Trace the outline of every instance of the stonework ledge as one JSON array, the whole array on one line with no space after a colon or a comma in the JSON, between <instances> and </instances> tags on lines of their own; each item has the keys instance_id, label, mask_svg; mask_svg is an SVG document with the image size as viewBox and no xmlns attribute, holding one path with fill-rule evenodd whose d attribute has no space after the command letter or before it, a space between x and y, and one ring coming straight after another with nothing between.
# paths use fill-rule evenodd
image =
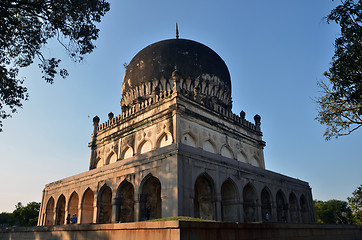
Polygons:
<instances>
[{"instance_id":1,"label":"stonework ledge","mask_svg":"<svg viewBox=\"0 0 362 240\"><path fill-rule=\"evenodd\" d=\"M201 240L205 239L209 240L226 239L244 240L249 239L270 239L274 240L279 239L319 239L357 239L361 239L362 233L362 226L346 225L305 224L263 223L238 223L216 222L175 221L159 221L157 222L142 222L107 224L92 224L70 225L35 227L4 227L0 228L0 239L66 239L144 239L151 240L155 239L160 240L179 240L183 239L192 240Z\"/></svg>"}]
</instances>

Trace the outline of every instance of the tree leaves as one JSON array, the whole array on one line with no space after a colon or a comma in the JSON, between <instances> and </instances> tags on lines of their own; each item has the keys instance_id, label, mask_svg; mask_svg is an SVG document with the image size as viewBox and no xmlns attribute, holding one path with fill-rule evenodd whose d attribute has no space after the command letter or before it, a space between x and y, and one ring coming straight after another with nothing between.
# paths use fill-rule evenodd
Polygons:
<instances>
[{"instance_id":1,"label":"tree leaves","mask_svg":"<svg viewBox=\"0 0 362 240\"><path fill-rule=\"evenodd\" d=\"M328 125L324 135L326 140L330 140L333 137L348 135L362 126L362 121L361 117L362 113L362 1L347 0L341 1L342 4L333 9L327 17L327 23L334 22L340 25L341 29L341 35L335 41L335 53L332 59L329 70L324 73L325 80L318 83L323 95L316 99L318 106L318 116L315 118L322 124Z\"/></svg>"},{"instance_id":2,"label":"tree leaves","mask_svg":"<svg viewBox=\"0 0 362 240\"><path fill-rule=\"evenodd\" d=\"M352 223L351 218L352 220L352 212L347 202L338 200L330 200L326 201L314 201L314 206L316 215L316 219L318 223L331 224L350 224Z\"/></svg>"},{"instance_id":3,"label":"tree leaves","mask_svg":"<svg viewBox=\"0 0 362 240\"><path fill-rule=\"evenodd\" d=\"M354 223L358 225L362 225L362 183L352 194L353 196L347 198L350 205L353 213L353 217Z\"/></svg>"},{"instance_id":4,"label":"tree leaves","mask_svg":"<svg viewBox=\"0 0 362 240\"><path fill-rule=\"evenodd\" d=\"M95 24L101 21L101 17L110 9L110 4L104 0L59 0L55 1L49 0L2 0L0 3L0 14L1 18L0 25L0 132L2 127L2 119L8 118L22 106L22 102L28 98L26 86L23 86L24 80L18 78L18 73L20 68L26 67L33 63L35 57L40 60L39 66L46 82L53 83L55 77L59 75L64 78L69 75L66 69L59 69L61 60L54 57L48 59L43 56L41 49L47 43L49 39L56 38L64 48L68 54L75 62L79 62L83 60L85 54L91 53L95 49L94 41L98 38L99 30Z\"/></svg>"}]
</instances>

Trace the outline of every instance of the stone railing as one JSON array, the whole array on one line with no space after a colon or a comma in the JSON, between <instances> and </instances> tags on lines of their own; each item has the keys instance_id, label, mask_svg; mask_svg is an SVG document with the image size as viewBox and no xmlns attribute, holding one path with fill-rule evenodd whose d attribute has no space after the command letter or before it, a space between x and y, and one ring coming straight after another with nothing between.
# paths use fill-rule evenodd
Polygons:
<instances>
[{"instance_id":1,"label":"stone railing","mask_svg":"<svg viewBox=\"0 0 362 240\"><path fill-rule=\"evenodd\" d=\"M167 99L180 95L200 104L218 113L229 120L240 126L256 131L260 132L260 116L256 115L254 118L255 124L250 122L245 119L245 114L243 111L238 115L234 114L231 110L232 103L230 93L224 90L224 86L211 84L207 81L198 81L200 80L191 81L189 78L185 80L179 77L177 73L173 75L173 79L168 80L164 78L147 82L129 91L122 97L121 102L122 113L114 118L112 113L109 114L109 120L99 125L99 118L95 120L94 125L97 129L97 131L101 131L109 127L112 127L127 118L150 106Z\"/></svg>"}]
</instances>

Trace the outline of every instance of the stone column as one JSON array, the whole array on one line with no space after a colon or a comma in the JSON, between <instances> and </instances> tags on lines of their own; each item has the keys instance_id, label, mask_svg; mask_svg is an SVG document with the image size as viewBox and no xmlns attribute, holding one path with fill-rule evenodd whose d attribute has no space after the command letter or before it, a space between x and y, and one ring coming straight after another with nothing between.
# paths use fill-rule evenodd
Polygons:
<instances>
[{"instance_id":1,"label":"stone column","mask_svg":"<svg viewBox=\"0 0 362 240\"><path fill-rule=\"evenodd\" d=\"M64 224L65 226L67 223L67 217L69 213L68 208L66 208L65 211ZM77 221L78 223L78 219L77 217ZM72 217L72 216L71 215L71 217Z\"/></svg>"},{"instance_id":2,"label":"stone column","mask_svg":"<svg viewBox=\"0 0 362 240\"><path fill-rule=\"evenodd\" d=\"M244 219L244 203L241 199L240 204L239 212L240 214L240 222L245 222Z\"/></svg>"},{"instance_id":3,"label":"stone column","mask_svg":"<svg viewBox=\"0 0 362 240\"><path fill-rule=\"evenodd\" d=\"M82 200L78 201L78 210L77 217L78 215L77 222L78 223L80 224L81 222L82 215L81 202L83 201L80 201Z\"/></svg>"},{"instance_id":4,"label":"stone column","mask_svg":"<svg viewBox=\"0 0 362 240\"><path fill-rule=\"evenodd\" d=\"M221 200L221 195L219 194L216 195L215 208L215 220L220 221L222 221L222 215Z\"/></svg>"},{"instance_id":5,"label":"stone column","mask_svg":"<svg viewBox=\"0 0 362 240\"><path fill-rule=\"evenodd\" d=\"M112 210L111 223L115 223L116 222L117 202L117 198L112 198Z\"/></svg>"},{"instance_id":6,"label":"stone column","mask_svg":"<svg viewBox=\"0 0 362 240\"><path fill-rule=\"evenodd\" d=\"M263 221L263 217L265 216L262 216L261 202L258 198L258 200L256 200L256 204L257 214L256 212L257 217L256 221Z\"/></svg>"},{"instance_id":7,"label":"stone column","mask_svg":"<svg viewBox=\"0 0 362 240\"><path fill-rule=\"evenodd\" d=\"M56 215L57 207L55 202L53 212L53 220L52 225L55 225L56 219L57 215L56 217L57 213Z\"/></svg>"},{"instance_id":8,"label":"stone column","mask_svg":"<svg viewBox=\"0 0 362 240\"><path fill-rule=\"evenodd\" d=\"M139 200L138 195L137 197L135 193L136 198L135 196L134 203L134 219L135 221L139 221Z\"/></svg>"},{"instance_id":9,"label":"stone column","mask_svg":"<svg viewBox=\"0 0 362 240\"><path fill-rule=\"evenodd\" d=\"M44 205L46 205L46 203L44 201L45 190L43 188L42 194L42 198L41 207L39 213L38 219L37 226L41 226L44 225L44 212L43 214L44 210ZM46 206L45 207L46 209Z\"/></svg>"},{"instance_id":10,"label":"stone column","mask_svg":"<svg viewBox=\"0 0 362 240\"><path fill-rule=\"evenodd\" d=\"M98 206L97 201L98 197L97 195L94 199L93 206L93 223L97 223L98 221L97 216L98 218Z\"/></svg>"},{"instance_id":11,"label":"stone column","mask_svg":"<svg viewBox=\"0 0 362 240\"><path fill-rule=\"evenodd\" d=\"M277 222L277 208L276 203L277 202L273 201L271 203L271 209L272 207L271 212L270 221Z\"/></svg>"}]
</instances>

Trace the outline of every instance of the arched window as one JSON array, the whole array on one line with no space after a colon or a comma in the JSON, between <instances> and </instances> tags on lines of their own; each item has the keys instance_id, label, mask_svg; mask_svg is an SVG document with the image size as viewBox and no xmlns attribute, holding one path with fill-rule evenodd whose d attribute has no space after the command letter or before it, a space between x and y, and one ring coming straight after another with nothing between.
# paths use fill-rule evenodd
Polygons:
<instances>
[{"instance_id":1,"label":"arched window","mask_svg":"<svg viewBox=\"0 0 362 240\"><path fill-rule=\"evenodd\" d=\"M161 184L157 177L151 176L146 176L146 180L144 182L141 187L140 202L140 208L139 217L142 222L142 220L157 219L162 217L162 211L161 188Z\"/></svg>"},{"instance_id":2,"label":"arched window","mask_svg":"<svg viewBox=\"0 0 362 240\"><path fill-rule=\"evenodd\" d=\"M173 140L172 135L169 133L164 133L158 141L158 148L161 148L172 144Z\"/></svg>"},{"instance_id":3,"label":"arched window","mask_svg":"<svg viewBox=\"0 0 362 240\"><path fill-rule=\"evenodd\" d=\"M103 160L100 158L98 158L96 164L96 168L102 167L104 164L103 165Z\"/></svg>"},{"instance_id":4,"label":"arched window","mask_svg":"<svg viewBox=\"0 0 362 240\"><path fill-rule=\"evenodd\" d=\"M247 162L247 157L245 153L241 152L240 151L237 155L237 160L241 162L247 163L248 161Z\"/></svg>"},{"instance_id":5,"label":"arched window","mask_svg":"<svg viewBox=\"0 0 362 240\"><path fill-rule=\"evenodd\" d=\"M211 178L208 174L204 173L197 178L195 182L195 188L194 186L195 191L194 208L194 216L198 218L213 220L215 220L215 195L214 184Z\"/></svg>"},{"instance_id":6,"label":"arched window","mask_svg":"<svg viewBox=\"0 0 362 240\"><path fill-rule=\"evenodd\" d=\"M206 141L203 143L203 150L213 153L216 153L214 145L212 144L210 140Z\"/></svg>"},{"instance_id":7,"label":"arched window","mask_svg":"<svg viewBox=\"0 0 362 240\"><path fill-rule=\"evenodd\" d=\"M261 205L262 217L264 221L268 221L271 220L271 198L269 189L266 187L264 187L261 193ZM269 216L268 218L266 217L267 215Z\"/></svg>"},{"instance_id":8,"label":"arched window","mask_svg":"<svg viewBox=\"0 0 362 240\"><path fill-rule=\"evenodd\" d=\"M126 150L125 148L122 154L122 159L126 159L132 157L133 157L134 152L132 147L128 146L127 145Z\"/></svg>"},{"instance_id":9,"label":"arched window","mask_svg":"<svg viewBox=\"0 0 362 240\"><path fill-rule=\"evenodd\" d=\"M237 222L238 220L238 209L237 194L234 182L230 179L228 179L223 183L221 187L222 203L222 220L224 221L233 222Z\"/></svg>"},{"instance_id":10,"label":"arched window","mask_svg":"<svg viewBox=\"0 0 362 240\"><path fill-rule=\"evenodd\" d=\"M116 162L117 160L117 155L112 151L109 155L107 161L108 164L111 164Z\"/></svg>"},{"instance_id":11,"label":"arched window","mask_svg":"<svg viewBox=\"0 0 362 240\"><path fill-rule=\"evenodd\" d=\"M54 199L52 196L48 201L46 208L46 214L45 221L45 225L53 225L54 217Z\"/></svg>"},{"instance_id":12,"label":"arched window","mask_svg":"<svg viewBox=\"0 0 362 240\"><path fill-rule=\"evenodd\" d=\"M181 143L194 147L196 147L196 143L195 139L189 134L187 133L183 135L181 139Z\"/></svg>"},{"instance_id":13,"label":"arched window","mask_svg":"<svg viewBox=\"0 0 362 240\"><path fill-rule=\"evenodd\" d=\"M93 191L89 188L84 192L83 197L81 209L82 207L82 214L81 223L93 223L93 218L94 208L93 203L94 205L94 195Z\"/></svg>"},{"instance_id":14,"label":"arched window","mask_svg":"<svg viewBox=\"0 0 362 240\"><path fill-rule=\"evenodd\" d=\"M117 193L116 208L116 222L133 222L134 220L134 188L132 184L126 180L124 180L120 185L118 188Z\"/></svg>"},{"instance_id":15,"label":"arched window","mask_svg":"<svg viewBox=\"0 0 362 240\"><path fill-rule=\"evenodd\" d=\"M299 223L299 215L297 199L294 193L291 193L289 197L289 207L290 219L292 223Z\"/></svg>"},{"instance_id":16,"label":"arched window","mask_svg":"<svg viewBox=\"0 0 362 240\"><path fill-rule=\"evenodd\" d=\"M233 159L233 157L234 159L233 154L231 150L228 146L223 146L221 150L221 155L225 157Z\"/></svg>"},{"instance_id":17,"label":"arched window","mask_svg":"<svg viewBox=\"0 0 362 240\"><path fill-rule=\"evenodd\" d=\"M76 214L78 214L78 210L79 198L77 193L75 192L73 192L69 200L68 207L68 215L69 213L71 217L72 216Z\"/></svg>"},{"instance_id":18,"label":"arched window","mask_svg":"<svg viewBox=\"0 0 362 240\"><path fill-rule=\"evenodd\" d=\"M258 167L260 167L260 164L258 159L254 156L254 157L251 158L250 163L252 165Z\"/></svg>"},{"instance_id":19,"label":"arched window","mask_svg":"<svg viewBox=\"0 0 362 240\"><path fill-rule=\"evenodd\" d=\"M98 200L98 223L111 223L112 211L112 192L111 188L105 185L101 188L101 189L99 193Z\"/></svg>"},{"instance_id":20,"label":"arched window","mask_svg":"<svg viewBox=\"0 0 362 240\"><path fill-rule=\"evenodd\" d=\"M257 209L256 205L257 197L256 192L254 186L250 183L249 183L244 187L243 192L243 202L244 218L244 222L254 222L258 220L257 217Z\"/></svg>"},{"instance_id":21,"label":"arched window","mask_svg":"<svg viewBox=\"0 0 362 240\"><path fill-rule=\"evenodd\" d=\"M142 154L148 152L152 150L152 146L151 141L147 141L143 142L140 146L139 150L139 154Z\"/></svg>"},{"instance_id":22,"label":"arched window","mask_svg":"<svg viewBox=\"0 0 362 240\"><path fill-rule=\"evenodd\" d=\"M64 196L62 193L57 202L56 213L56 225L63 225L65 222L65 205L66 201Z\"/></svg>"}]
</instances>

